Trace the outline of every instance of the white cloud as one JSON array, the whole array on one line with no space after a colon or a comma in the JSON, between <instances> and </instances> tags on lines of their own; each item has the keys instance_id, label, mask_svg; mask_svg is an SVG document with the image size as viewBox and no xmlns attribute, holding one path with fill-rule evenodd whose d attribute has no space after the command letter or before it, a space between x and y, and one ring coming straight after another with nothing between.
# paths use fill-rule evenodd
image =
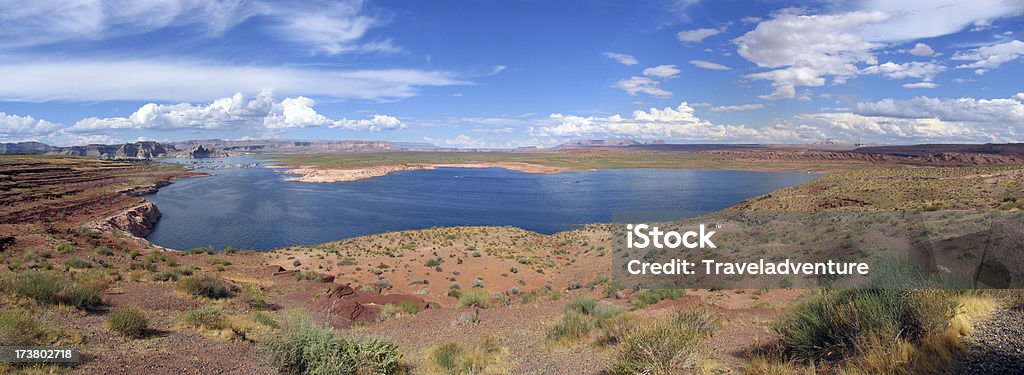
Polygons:
<instances>
[{"instance_id":1,"label":"white cloud","mask_svg":"<svg viewBox=\"0 0 1024 375\"><path fill-rule=\"evenodd\" d=\"M184 26L201 34L219 35L259 12L263 7L240 1L211 1L177 0L144 1L116 0L112 1L90 0L54 0L29 2L11 1L0 1L0 12L3 16L5 27L0 28L0 47L22 47L68 41L97 40L129 35L136 35L167 27Z\"/></svg>"},{"instance_id":2,"label":"white cloud","mask_svg":"<svg viewBox=\"0 0 1024 375\"><path fill-rule=\"evenodd\" d=\"M668 79L676 77L680 72L680 71L676 65L660 65L654 67L643 69L643 75L663 79Z\"/></svg>"},{"instance_id":3,"label":"white cloud","mask_svg":"<svg viewBox=\"0 0 1024 375\"><path fill-rule=\"evenodd\" d=\"M804 15L802 10L786 9L775 14L771 19L759 23L755 29L734 40L740 55L760 67L775 70L747 75L750 79L770 80L775 92L761 97L767 99L796 98L796 88L823 86L830 77L833 84L843 84L860 70L858 64L876 65L874 52L892 43L945 35L957 32L978 21L1008 17L1024 13L1024 7L1019 1L985 0L947 4L936 6L933 1L922 0L890 1L871 0L858 3L862 10L829 15ZM985 54L964 54L963 57L973 60L986 60Z\"/></svg>"},{"instance_id":4,"label":"white cloud","mask_svg":"<svg viewBox=\"0 0 1024 375\"><path fill-rule=\"evenodd\" d=\"M220 35L251 18L258 17L265 21L256 25L267 25L269 35L327 54L336 54L348 52L394 52L400 50L388 40L360 42L369 30L387 23L385 18L365 12L362 0L284 2L256 0L251 1L241 0L208 1L194 0L160 0L142 1L120 0L53 0L32 2L0 1L0 14L4 15L5 26L0 31L0 47L25 47L65 42L95 41L143 34L164 28L179 27L185 37L201 38Z\"/></svg>"},{"instance_id":5,"label":"white cloud","mask_svg":"<svg viewBox=\"0 0 1024 375\"><path fill-rule=\"evenodd\" d=\"M916 43L914 47L908 51L911 54L917 56L932 56L935 52L931 47L926 44L922 43Z\"/></svg>"},{"instance_id":6,"label":"white cloud","mask_svg":"<svg viewBox=\"0 0 1024 375\"><path fill-rule=\"evenodd\" d=\"M937 118L947 121L958 121L980 123L990 123L995 126L1004 126L1021 129L1024 125L1024 93L1019 93L1009 98L982 99L968 98L945 99L928 97L918 97L906 100L885 99L873 102L864 102L856 104L854 112L864 115L875 116L884 116L906 118Z\"/></svg>"},{"instance_id":7,"label":"white cloud","mask_svg":"<svg viewBox=\"0 0 1024 375\"><path fill-rule=\"evenodd\" d=\"M749 17L744 17L740 19L740 22L744 24L752 24L757 23L762 21L762 18L758 17L748 16Z\"/></svg>"},{"instance_id":8,"label":"white cloud","mask_svg":"<svg viewBox=\"0 0 1024 375\"><path fill-rule=\"evenodd\" d=\"M891 79L918 78L926 82L932 81L935 75L946 70L945 66L939 65L929 62L921 62L917 61L899 64L890 61L879 65L870 66L861 70L860 74L879 74Z\"/></svg>"},{"instance_id":9,"label":"white cloud","mask_svg":"<svg viewBox=\"0 0 1024 375\"><path fill-rule=\"evenodd\" d=\"M664 98L671 97L672 93L659 87L660 82L646 77L632 76L632 77L618 81L614 86L625 91L631 96L635 96L639 94L643 94L659 98Z\"/></svg>"},{"instance_id":10,"label":"white cloud","mask_svg":"<svg viewBox=\"0 0 1024 375\"><path fill-rule=\"evenodd\" d=\"M637 59L632 55L609 52L605 52L604 56L611 58L622 64L627 65L635 65L639 63Z\"/></svg>"},{"instance_id":11,"label":"white cloud","mask_svg":"<svg viewBox=\"0 0 1024 375\"><path fill-rule=\"evenodd\" d=\"M909 83L901 85L901 87L914 89L925 88L927 89L936 88L938 85L932 82L920 82L916 83Z\"/></svg>"},{"instance_id":12,"label":"white cloud","mask_svg":"<svg viewBox=\"0 0 1024 375\"><path fill-rule=\"evenodd\" d=\"M676 36L678 40L683 42L690 43L698 43L709 37L722 33L722 29L702 28L700 29L682 31L678 32Z\"/></svg>"},{"instance_id":13,"label":"white cloud","mask_svg":"<svg viewBox=\"0 0 1024 375\"><path fill-rule=\"evenodd\" d=\"M541 127L531 131L536 135L565 138L592 137L638 139L660 139L684 141L693 140L723 142L735 141L752 142L798 140L802 136L799 132L779 127L768 127L757 129L744 126L720 125L696 117L693 108L684 102L676 108L666 108L662 109L652 108L648 111L636 110L630 119L617 114L605 117L565 115L556 113L548 116L555 124Z\"/></svg>"},{"instance_id":14,"label":"white cloud","mask_svg":"<svg viewBox=\"0 0 1024 375\"><path fill-rule=\"evenodd\" d=\"M869 0L858 3L861 9L885 12L891 16L887 21L866 25L856 33L864 39L875 42L896 42L935 37L958 32L982 20L990 20L1024 14L1024 6L1019 0L976 0L960 2L947 2L939 4L932 0L903 0L899 1L883 0Z\"/></svg>"},{"instance_id":15,"label":"white cloud","mask_svg":"<svg viewBox=\"0 0 1024 375\"><path fill-rule=\"evenodd\" d=\"M1005 63L1021 58L1024 54L1024 42L1017 40L1013 40L1008 42L979 47L971 50L956 53L952 58L953 60L964 61L972 61L971 63L959 65L956 68L973 68L984 69L980 74L983 74L985 70L996 68Z\"/></svg>"},{"instance_id":16,"label":"white cloud","mask_svg":"<svg viewBox=\"0 0 1024 375\"><path fill-rule=\"evenodd\" d=\"M487 143L480 139L473 138L464 134L461 134L452 139L446 139L438 142L445 146L460 148L483 148L487 147ZM428 139L428 141L435 142L438 140Z\"/></svg>"},{"instance_id":17,"label":"white cloud","mask_svg":"<svg viewBox=\"0 0 1024 375\"><path fill-rule=\"evenodd\" d=\"M755 29L734 40L741 56L763 68L770 68L775 70L747 75L748 78L772 81L775 92L761 97L767 99L795 98L797 86L824 86L826 76L831 76L836 83L843 83L858 72L857 63L878 64L871 50L882 48L881 44L866 41L853 33L855 29L887 20L890 16L881 12L853 12L837 15L804 15L783 11L770 20L759 23Z\"/></svg>"},{"instance_id":18,"label":"white cloud","mask_svg":"<svg viewBox=\"0 0 1024 375\"><path fill-rule=\"evenodd\" d=\"M247 129L252 128L274 130L324 126L349 130L374 131L398 129L405 127L397 118L384 115L375 115L372 119L350 120L345 118L333 120L317 112L313 107L316 103L311 99L302 96L276 101L269 91L264 91L252 99L248 99L240 92L230 97L218 99L206 105L196 105L184 103L166 105L150 103L144 105L127 117L97 118L87 118L80 120L66 130L71 133L101 133L108 130L125 129L144 129L161 130L194 129L212 130L221 129Z\"/></svg>"},{"instance_id":19,"label":"white cloud","mask_svg":"<svg viewBox=\"0 0 1024 375\"><path fill-rule=\"evenodd\" d=\"M741 105L719 106L710 107L710 111L715 112L728 112L745 111L761 109L765 107L763 104L745 104Z\"/></svg>"},{"instance_id":20,"label":"white cloud","mask_svg":"<svg viewBox=\"0 0 1024 375\"><path fill-rule=\"evenodd\" d=\"M720 64L708 61L700 60L690 60L689 63L700 68L714 70L731 70L731 68L727 66Z\"/></svg>"},{"instance_id":21,"label":"white cloud","mask_svg":"<svg viewBox=\"0 0 1024 375\"><path fill-rule=\"evenodd\" d=\"M497 65L492 68L490 75L495 75L500 73L506 70L508 67L504 65Z\"/></svg>"},{"instance_id":22,"label":"white cloud","mask_svg":"<svg viewBox=\"0 0 1024 375\"><path fill-rule=\"evenodd\" d=\"M41 119L37 119L31 116L22 116L0 112L0 137L27 135L35 135L48 133L57 130L59 126L57 124Z\"/></svg>"},{"instance_id":23,"label":"white cloud","mask_svg":"<svg viewBox=\"0 0 1024 375\"><path fill-rule=\"evenodd\" d=\"M267 14L274 19L273 30L286 39L311 46L318 51L333 55L348 52L395 52L401 50L388 40L375 41L367 43L359 42L370 29L386 23L382 18L363 13L363 0L339 1L325 1L321 0L282 4L263 4Z\"/></svg>"},{"instance_id":24,"label":"white cloud","mask_svg":"<svg viewBox=\"0 0 1024 375\"><path fill-rule=\"evenodd\" d=\"M960 123L944 121L936 118L909 119L880 116L867 116L846 112L834 113L812 113L796 115L792 120L797 124L813 127L828 135L832 139L839 139L856 140L887 143L916 143L938 141L994 141L991 136L977 132Z\"/></svg>"},{"instance_id":25,"label":"white cloud","mask_svg":"<svg viewBox=\"0 0 1024 375\"><path fill-rule=\"evenodd\" d=\"M136 100L143 101L203 101L212 100L234 91L251 92L272 89L276 93L289 96L302 95L347 99L388 100L400 99L417 95L421 87L468 84L449 72L407 69L359 70L324 70L294 67L230 66L198 61L117 60L19 61L0 61L0 76L4 77L4 84L0 86L0 100L27 101L65 100L72 101Z\"/></svg>"}]
</instances>

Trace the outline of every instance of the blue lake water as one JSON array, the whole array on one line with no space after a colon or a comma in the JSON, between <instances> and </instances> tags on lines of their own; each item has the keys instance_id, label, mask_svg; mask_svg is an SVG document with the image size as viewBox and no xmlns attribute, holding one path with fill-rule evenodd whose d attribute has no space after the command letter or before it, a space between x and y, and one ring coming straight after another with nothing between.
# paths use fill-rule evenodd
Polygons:
<instances>
[{"instance_id":1,"label":"blue lake water","mask_svg":"<svg viewBox=\"0 0 1024 375\"><path fill-rule=\"evenodd\" d=\"M530 174L495 168L482 169L442 168L435 170L405 171L362 181L320 184L284 181L285 175L279 170L259 167L211 170L216 176L178 180L146 198L157 205L163 216L147 239L158 245L181 250L204 246L265 250L290 245L308 245L387 231L466 225L514 226L542 233L552 233L601 222L681 219L723 209L746 199L815 178L817 173L639 169L565 173L549 175ZM250 157L221 158L228 162L252 162Z\"/></svg>"}]
</instances>

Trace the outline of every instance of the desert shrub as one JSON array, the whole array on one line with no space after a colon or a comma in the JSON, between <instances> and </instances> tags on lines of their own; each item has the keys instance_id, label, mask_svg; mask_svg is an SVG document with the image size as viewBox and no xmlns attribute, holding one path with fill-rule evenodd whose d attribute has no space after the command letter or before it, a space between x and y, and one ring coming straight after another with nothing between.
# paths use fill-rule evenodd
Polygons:
<instances>
[{"instance_id":1,"label":"desert shrub","mask_svg":"<svg viewBox=\"0 0 1024 375\"><path fill-rule=\"evenodd\" d=\"M85 268L93 268L93 263L87 260L78 257L74 257L66 260L64 264L70 268L84 269Z\"/></svg>"},{"instance_id":2,"label":"desert shrub","mask_svg":"<svg viewBox=\"0 0 1024 375\"><path fill-rule=\"evenodd\" d=\"M50 304L59 304L72 306L83 309L95 307L101 303L100 295L106 288L106 282L98 278L77 281L64 274L53 272L30 271L25 273L15 275L12 281L11 287L16 294L29 298L41 303Z\"/></svg>"},{"instance_id":3,"label":"desert shrub","mask_svg":"<svg viewBox=\"0 0 1024 375\"><path fill-rule=\"evenodd\" d=\"M133 338L139 338L143 337L148 327L148 322L146 317L140 310L133 308L126 308L115 311L109 315L107 324L110 329L126 337Z\"/></svg>"},{"instance_id":4,"label":"desert shrub","mask_svg":"<svg viewBox=\"0 0 1024 375\"><path fill-rule=\"evenodd\" d=\"M383 321L403 315L414 315L420 312L422 309L420 305L412 301L405 300L395 304L385 304L382 308L378 316L378 321Z\"/></svg>"},{"instance_id":5,"label":"desert shrub","mask_svg":"<svg viewBox=\"0 0 1024 375\"><path fill-rule=\"evenodd\" d=\"M242 291L240 297L241 301L254 309L261 310L271 309L271 305L265 300L265 292L257 285L248 283Z\"/></svg>"},{"instance_id":6,"label":"desert shrub","mask_svg":"<svg viewBox=\"0 0 1024 375\"><path fill-rule=\"evenodd\" d=\"M710 336L713 330L708 330L707 322L715 320L709 310L698 310L691 314L678 314L672 319L662 319L650 322L634 322L624 333L612 370L613 374L678 374L697 366L698 356L701 346Z\"/></svg>"},{"instance_id":7,"label":"desert shrub","mask_svg":"<svg viewBox=\"0 0 1024 375\"><path fill-rule=\"evenodd\" d=\"M0 310L0 346L30 346L39 344L44 333L38 322L28 314L19 311L7 310Z\"/></svg>"},{"instance_id":8,"label":"desert shrub","mask_svg":"<svg viewBox=\"0 0 1024 375\"><path fill-rule=\"evenodd\" d=\"M255 322L270 328L279 328L280 326L277 321L270 316L265 313L261 312L256 312L252 317Z\"/></svg>"},{"instance_id":9,"label":"desert shrub","mask_svg":"<svg viewBox=\"0 0 1024 375\"><path fill-rule=\"evenodd\" d=\"M566 307L566 312L573 311L583 314L590 315L595 309L597 305L596 300L585 296L578 296L580 297L573 298Z\"/></svg>"},{"instance_id":10,"label":"desert shrub","mask_svg":"<svg viewBox=\"0 0 1024 375\"><path fill-rule=\"evenodd\" d=\"M153 281L178 281L181 277L185 276L189 276L193 275L196 269L190 266L188 267L177 267L169 269L164 270L158 273L153 275Z\"/></svg>"},{"instance_id":11,"label":"desert shrub","mask_svg":"<svg viewBox=\"0 0 1024 375\"><path fill-rule=\"evenodd\" d=\"M187 255L196 255L203 254L212 255L214 252L212 248L202 247L199 247L184 251L183 250L182 254Z\"/></svg>"},{"instance_id":12,"label":"desert shrub","mask_svg":"<svg viewBox=\"0 0 1024 375\"><path fill-rule=\"evenodd\" d=\"M480 374L485 372L487 366L493 363L495 355L501 352L501 346L496 336L484 334L480 339L478 344L466 347L457 343L445 343L434 348L428 355L428 360L435 373L452 374Z\"/></svg>"},{"instance_id":13,"label":"desert shrub","mask_svg":"<svg viewBox=\"0 0 1024 375\"><path fill-rule=\"evenodd\" d=\"M921 339L946 327L955 314L958 307L956 299L947 292L938 290L914 290L872 289L868 290L849 290L827 291L814 294L797 303L771 326L779 334L788 353L799 359L811 360L824 359L828 360L837 359L856 353L858 345L871 336L890 338L902 338L918 344Z\"/></svg>"},{"instance_id":14,"label":"desert shrub","mask_svg":"<svg viewBox=\"0 0 1024 375\"><path fill-rule=\"evenodd\" d=\"M197 276L189 276L181 278L178 283L178 289L186 293L196 296L200 296L212 299L228 298L232 295L230 288L218 279L208 275L201 275Z\"/></svg>"},{"instance_id":15,"label":"desert shrub","mask_svg":"<svg viewBox=\"0 0 1024 375\"><path fill-rule=\"evenodd\" d=\"M74 246L69 243L62 243L57 247L57 251L62 254L70 254L76 252L77 250Z\"/></svg>"},{"instance_id":16,"label":"desert shrub","mask_svg":"<svg viewBox=\"0 0 1024 375\"><path fill-rule=\"evenodd\" d=\"M459 307L465 307L488 308L490 304L490 296L488 292L481 288L474 288L464 292L459 297Z\"/></svg>"},{"instance_id":17,"label":"desert shrub","mask_svg":"<svg viewBox=\"0 0 1024 375\"><path fill-rule=\"evenodd\" d=\"M641 309L661 301L664 300L672 300L680 297L685 294L685 290L681 289L647 289L638 293L631 298L630 303L635 309Z\"/></svg>"},{"instance_id":18,"label":"desert shrub","mask_svg":"<svg viewBox=\"0 0 1024 375\"><path fill-rule=\"evenodd\" d=\"M95 249L98 255L109 256L113 255L113 252L109 247L105 246L100 246Z\"/></svg>"},{"instance_id":19,"label":"desert shrub","mask_svg":"<svg viewBox=\"0 0 1024 375\"><path fill-rule=\"evenodd\" d=\"M703 336L711 336L721 325L721 320L710 310L706 308L695 309L677 312L674 317L674 321L678 324L694 331Z\"/></svg>"},{"instance_id":20,"label":"desert shrub","mask_svg":"<svg viewBox=\"0 0 1024 375\"><path fill-rule=\"evenodd\" d=\"M282 327L282 336L269 342L267 348L269 362L283 374L390 374L398 372L401 368L400 362L401 356L397 346L386 340L375 338L343 337L337 335L333 329L314 325L307 316L299 314L288 315Z\"/></svg>"},{"instance_id":21,"label":"desert shrub","mask_svg":"<svg viewBox=\"0 0 1024 375\"><path fill-rule=\"evenodd\" d=\"M302 281L304 280L309 281L320 282L324 282L325 280L321 275L315 272L309 271L299 271L294 274L295 281Z\"/></svg>"},{"instance_id":22,"label":"desert shrub","mask_svg":"<svg viewBox=\"0 0 1024 375\"><path fill-rule=\"evenodd\" d=\"M195 328L217 330L223 329L228 327L228 322L222 311L216 308L208 306L193 310L185 314L184 321L188 326Z\"/></svg>"},{"instance_id":23,"label":"desert shrub","mask_svg":"<svg viewBox=\"0 0 1024 375\"><path fill-rule=\"evenodd\" d=\"M440 265L443 261L444 260L440 257L436 257L430 259L425 262L424 261L424 266L427 267L436 267Z\"/></svg>"},{"instance_id":24,"label":"desert shrub","mask_svg":"<svg viewBox=\"0 0 1024 375\"><path fill-rule=\"evenodd\" d=\"M594 319L584 314L574 311L568 311L563 315L561 320L548 332L547 338L552 341L562 341L577 340L588 336L595 327L594 323Z\"/></svg>"}]
</instances>

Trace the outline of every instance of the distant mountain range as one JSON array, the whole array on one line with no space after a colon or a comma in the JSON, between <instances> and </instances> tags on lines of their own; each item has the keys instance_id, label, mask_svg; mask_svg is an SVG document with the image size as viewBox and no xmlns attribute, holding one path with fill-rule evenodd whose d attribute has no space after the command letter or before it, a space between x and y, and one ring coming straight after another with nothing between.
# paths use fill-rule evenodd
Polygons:
<instances>
[{"instance_id":1,"label":"distant mountain range","mask_svg":"<svg viewBox=\"0 0 1024 375\"><path fill-rule=\"evenodd\" d=\"M82 156L106 159L148 159L169 156L203 158L238 153L324 153L408 151L435 151L458 152L487 151L528 151L594 149L607 149L649 151L686 151L690 152L766 148L795 148L804 147L824 152L849 152L867 154L902 156L914 156L952 154L979 154L1024 157L1024 143L1004 144L936 144L847 148L833 150L824 146L816 145L702 144L668 144L661 141L642 143L630 140L576 140L547 149L524 147L513 149L499 149L481 148L469 149L443 148L429 143L407 142L340 140L332 141L274 140L232 140L206 139L163 143L148 141L110 145L97 144L64 147L52 146L39 142L0 143L0 154L20 154Z\"/></svg>"}]
</instances>

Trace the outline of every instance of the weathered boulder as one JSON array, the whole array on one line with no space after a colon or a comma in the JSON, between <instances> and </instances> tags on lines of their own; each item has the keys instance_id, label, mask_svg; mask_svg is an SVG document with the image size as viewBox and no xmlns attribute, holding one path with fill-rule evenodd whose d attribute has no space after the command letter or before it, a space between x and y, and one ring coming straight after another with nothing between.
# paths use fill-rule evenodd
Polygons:
<instances>
[{"instance_id":1,"label":"weathered boulder","mask_svg":"<svg viewBox=\"0 0 1024 375\"><path fill-rule=\"evenodd\" d=\"M156 205L147 201L123 212L108 219L108 223L115 228L126 231L134 236L142 238L150 233L161 215Z\"/></svg>"}]
</instances>

